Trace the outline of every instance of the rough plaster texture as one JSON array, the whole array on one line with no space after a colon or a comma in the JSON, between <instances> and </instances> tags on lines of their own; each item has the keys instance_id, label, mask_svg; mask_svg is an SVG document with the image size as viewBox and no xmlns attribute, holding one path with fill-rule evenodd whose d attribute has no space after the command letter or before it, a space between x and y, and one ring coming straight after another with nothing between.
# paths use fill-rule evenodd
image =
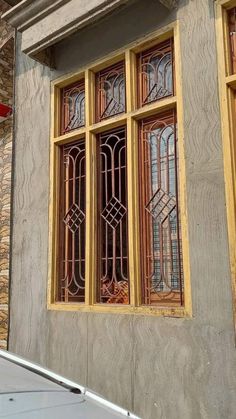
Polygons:
<instances>
[{"instance_id":1,"label":"rough plaster texture","mask_svg":"<svg viewBox=\"0 0 236 419\"><path fill-rule=\"evenodd\" d=\"M20 38L18 38L16 72L16 128L13 228L10 350L49 367L97 391L112 401L132 410L145 419L236 419L235 393L236 389L236 357L226 219L217 72L214 9L212 0L182 0L177 10L170 14L154 0L147 3L140 0L128 8L83 31L57 46L56 53L58 72L52 72L28 58L20 52ZM50 79L74 70L96 59L149 32L165 25L176 18L180 21L184 108L185 149L187 172L187 206L189 221L189 236L193 314L193 319L177 319L144 316L46 311L48 228Z\"/></svg>"},{"instance_id":2,"label":"rough plaster texture","mask_svg":"<svg viewBox=\"0 0 236 419\"><path fill-rule=\"evenodd\" d=\"M12 148L12 117L0 124L0 348L6 348L7 344L8 328L8 299L9 280L10 226L10 212L11 190L11 170ZM13 91L13 60L14 42L12 38L12 29L0 19L0 103L4 103L8 105L12 105ZM0 15L7 10L8 6L4 2L0 1Z\"/></svg>"}]
</instances>

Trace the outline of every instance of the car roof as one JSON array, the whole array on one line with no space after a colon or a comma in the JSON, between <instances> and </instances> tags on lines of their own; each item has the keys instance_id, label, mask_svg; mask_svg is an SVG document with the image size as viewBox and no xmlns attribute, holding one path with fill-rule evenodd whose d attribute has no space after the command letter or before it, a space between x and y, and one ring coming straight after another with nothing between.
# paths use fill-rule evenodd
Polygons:
<instances>
[{"instance_id":1,"label":"car roof","mask_svg":"<svg viewBox=\"0 0 236 419\"><path fill-rule=\"evenodd\" d=\"M17 419L91 419L115 419L129 417L138 419L138 417L125 410L111 403L102 397L78 384L29 361L27 361L13 354L0 350L0 418Z\"/></svg>"},{"instance_id":2,"label":"car roof","mask_svg":"<svg viewBox=\"0 0 236 419\"><path fill-rule=\"evenodd\" d=\"M51 391L61 389L59 385L52 381L23 367L3 358L0 355L0 394L8 392L10 393L24 391Z\"/></svg>"}]
</instances>

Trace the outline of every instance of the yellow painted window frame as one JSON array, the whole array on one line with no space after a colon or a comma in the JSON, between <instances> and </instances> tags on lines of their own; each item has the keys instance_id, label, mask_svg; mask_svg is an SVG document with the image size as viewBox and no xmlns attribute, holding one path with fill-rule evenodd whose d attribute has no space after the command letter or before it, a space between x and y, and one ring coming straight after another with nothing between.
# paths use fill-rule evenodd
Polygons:
<instances>
[{"instance_id":1,"label":"yellow painted window frame","mask_svg":"<svg viewBox=\"0 0 236 419\"><path fill-rule=\"evenodd\" d=\"M218 57L219 90L222 125L222 131L223 151L225 186L228 230L230 258L233 298L233 302L235 325L236 327L236 119L236 115L232 115L232 95L233 89L236 93L236 74L230 75L230 50L227 17L227 11L236 6L236 0L231 1L225 0L218 0L215 5L216 13L216 32Z\"/></svg>"},{"instance_id":2,"label":"yellow painted window frame","mask_svg":"<svg viewBox=\"0 0 236 419\"><path fill-rule=\"evenodd\" d=\"M49 310L74 311L152 315L176 317L191 317L192 313L190 279L186 193L185 155L184 148L182 86L179 29L179 22L177 21L159 30L150 34L103 59L93 63L84 69L51 82L51 123L50 146L50 188L49 221L49 258L48 281L48 301L47 306ZM141 304L141 282L139 228L138 146L137 141L131 141L138 136L138 120L172 108L177 108L178 128L179 163L180 211L182 231L183 265L185 281L184 290L185 307L145 306ZM96 268L96 194L92 192L95 184L95 168L94 164L96 149L96 135L101 132L106 131L126 124L127 128L128 212L130 298L130 305L99 304L95 302ZM58 189L58 181L57 170L59 158L59 146L84 137L86 141L86 230L85 303L70 303L56 302L56 286L57 280L56 261L57 257ZM175 95L147 105L137 109L136 66L135 54L169 38L174 36L175 72L176 86ZM109 66L125 58L126 72L126 113L112 117L101 122L95 123L95 73L101 69ZM85 104L86 126L60 136L60 88L79 80L85 78Z\"/></svg>"}]
</instances>

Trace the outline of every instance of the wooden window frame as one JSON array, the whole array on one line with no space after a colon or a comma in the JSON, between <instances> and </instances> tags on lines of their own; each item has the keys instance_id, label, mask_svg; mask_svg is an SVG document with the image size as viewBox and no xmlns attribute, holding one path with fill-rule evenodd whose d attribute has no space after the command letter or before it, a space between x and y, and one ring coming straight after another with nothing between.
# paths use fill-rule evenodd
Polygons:
<instances>
[{"instance_id":1,"label":"wooden window frame","mask_svg":"<svg viewBox=\"0 0 236 419\"><path fill-rule=\"evenodd\" d=\"M215 5L216 19L216 31L218 58L219 91L221 114L222 138L223 150L224 170L225 186L228 232L230 259L233 297L233 306L235 322L236 329L236 124L235 120L236 116L232 111L232 104L234 93L236 93L236 73L231 75L231 65L230 48L228 26L228 11L236 6L236 0L217 0Z\"/></svg>"},{"instance_id":2,"label":"wooden window frame","mask_svg":"<svg viewBox=\"0 0 236 419\"><path fill-rule=\"evenodd\" d=\"M49 221L49 244L48 299L47 306L49 310L114 313L180 317L192 317L188 232L188 227L186 201L186 177L183 124L183 111L179 22L177 21L123 48L77 72L60 78L51 82L51 123L50 146L50 188ZM141 276L139 204L138 157L138 125L140 120L170 109L177 109L178 127L179 161L179 180L180 188L179 192L180 212L182 232L183 265L184 279L184 306L179 307L157 306L143 306L141 300ZM128 206L129 266L130 294L130 305L108 304L102 304L96 303L96 272L97 260L96 238L97 222L96 218L97 198L93 188L96 183L95 163L96 158L96 136L100 133L125 125L127 129L127 164ZM84 138L86 142L86 263L85 274L86 280L85 303L70 303L56 302L58 221L58 180L57 171L59 155L59 145ZM174 96L164 98L146 105L141 108L137 108L137 75L136 54L172 37L174 38L175 72L176 87ZM125 59L126 77L126 112L106 119L100 122L95 122L95 74L102 69L110 66L122 60ZM83 78L85 79L85 126L60 136L60 92L62 88ZM135 137L136 141L132 141Z\"/></svg>"}]
</instances>

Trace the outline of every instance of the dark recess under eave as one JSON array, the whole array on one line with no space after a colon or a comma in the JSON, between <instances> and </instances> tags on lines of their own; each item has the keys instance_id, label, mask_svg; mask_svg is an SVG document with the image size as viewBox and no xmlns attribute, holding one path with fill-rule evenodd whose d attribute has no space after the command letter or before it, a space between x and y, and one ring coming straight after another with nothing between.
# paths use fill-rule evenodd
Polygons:
<instances>
[{"instance_id":1,"label":"dark recess under eave","mask_svg":"<svg viewBox=\"0 0 236 419\"><path fill-rule=\"evenodd\" d=\"M4 0L5 2L6 3L10 5L10 6L14 6L21 2L21 0Z\"/></svg>"}]
</instances>

